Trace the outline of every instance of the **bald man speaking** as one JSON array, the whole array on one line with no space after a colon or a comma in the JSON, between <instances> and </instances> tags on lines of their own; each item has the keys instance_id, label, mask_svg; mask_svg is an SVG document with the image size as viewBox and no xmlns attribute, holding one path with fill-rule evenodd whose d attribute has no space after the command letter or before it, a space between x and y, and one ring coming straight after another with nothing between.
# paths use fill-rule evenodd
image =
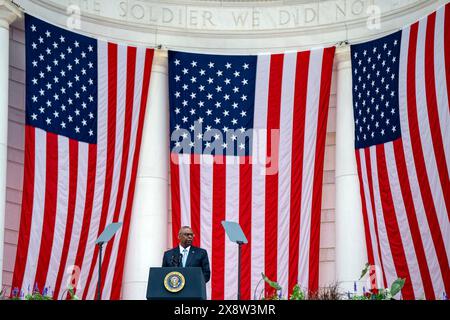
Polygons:
<instances>
[{"instance_id":1,"label":"bald man speaking","mask_svg":"<svg viewBox=\"0 0 450 320\"><path fill-rule=\"evenodd\" d=\"M172 249L165 252L163 258L162 267L201 267L205 279L205 283L210 280L210 269L208 256L207 251L201 248L192 246L192 242L195 235L194 234L192 229L188 226L182 226L178 234L179 245Z\"/></svg>"}]
</instances>

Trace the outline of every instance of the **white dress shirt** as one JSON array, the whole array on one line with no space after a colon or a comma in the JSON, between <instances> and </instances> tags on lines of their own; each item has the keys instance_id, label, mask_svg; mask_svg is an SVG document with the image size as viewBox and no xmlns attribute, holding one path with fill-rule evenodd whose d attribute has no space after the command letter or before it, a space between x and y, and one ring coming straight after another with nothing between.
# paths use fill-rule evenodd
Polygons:
<instances>
[{"instance_id":1,"label":"white dress shirt","mask_svg":"<svg viewBox=\"0 0 450 320\"><path fill-rule=\"evenodd\" d=\"M179 248L181 255L182 253L182 266L185 267L185 266L190 249L191 246L189 246L186 248L185 248L180 245L179 244ZM183 254L184 250L186 250L185 254L184 252Z\"/></svg>"}]
</instances>

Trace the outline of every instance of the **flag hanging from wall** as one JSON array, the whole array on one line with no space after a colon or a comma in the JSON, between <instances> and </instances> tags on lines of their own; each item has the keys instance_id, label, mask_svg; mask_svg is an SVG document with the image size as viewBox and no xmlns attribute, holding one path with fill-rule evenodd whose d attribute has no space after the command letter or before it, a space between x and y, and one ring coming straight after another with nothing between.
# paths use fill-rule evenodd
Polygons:
<instances>
[{"instance_id":1,"label":"flag hanging from wall","mask_svg":"<svg viewBox=\"0 0 450 320\"><path fill-rule=\"evenodd\" d=\"M335 48L280 54L251 56L195 54L169 51L169 76L171 147L170 170L171 174L172 222L173 245L177 244L179 226L190 225L195 233L194 244L207 250L211 266L211 281L207 283L208 297L214 299L235 299L237 291L237 245L227 239L221 224L223 220L234 221L240 224L249 242L242 250L241 297L245 299L259 298L264 284L260 284L262 271L272 280L278 281L284 289L285 296L296 284L314 291L318 288L320 223L323 167L332 68Z\"/></svg>"},{"instance_id":2,"label":"flag hanging from wall","mask_svg":"<svg viewBox=\"0 0 450 320\"><path fill-rule=\"evenodd\" d=\"M395 33L373 41L351 46L353 82L353 98L355 129L355 146L369 264L377 266L379 287L387 287L398 277L406 279L402 294L404 299L443 299L450 291L449 255L450 251L450 226L449 222L450 200L449 166L450 152L450 116L449 112L450 82L450 3L425 18Z\"/></svg>"},{"instance_id":3,"label":"flag hanging from wall","mask_svg":"<svg viewBox=\"0 0 450 320\"><path fill-rule=\"evenodd\" d=\"M120 45L97 40L59 28L26 14L25 19L26 49L26 113L24 177L22 207L17 252L12 285L13 289L22 290L25 294L36 288L42 293L44 289L55 299L64 299L67 295L67 284L76 285L76 295L85 299L95 298L98 275L96 238L110 222L123 222L123 226L105 248L102 266L102 299L119 299L120 294L131 212L153 54L151 49Z\"/></svg>"}]
</instances>

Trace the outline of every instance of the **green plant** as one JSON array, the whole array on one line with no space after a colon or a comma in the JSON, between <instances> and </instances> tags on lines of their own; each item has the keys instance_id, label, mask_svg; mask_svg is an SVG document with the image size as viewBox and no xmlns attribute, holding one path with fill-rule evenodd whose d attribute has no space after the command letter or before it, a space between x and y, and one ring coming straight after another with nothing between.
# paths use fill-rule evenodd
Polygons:
<instances>
[{"instance_id":1,"label":"green plant","mask_svg":"<svg viewBox=\"0 0 450 320\"><path fill-rule=\"evenodd\" d=\"M405 279L399 278L393 282L390 289L390 293L392 296L393 297L397 295L402 289L403 288L405 283Z\"/></svg>"},{"instance_id":2,"label":"green plant","mask_svg":"<svg viewBox=\"0 0 450 320\"><path fill-rule=\"evenodd\" d=\"M296 284L293 289L292 293L289 298L289 300L305 300L305 294L298 284Z\"/></svg>"},{"instance_id":3,"label":"green plant","mask_svg":"<svg viewBox=\"0 0 450 320\"><path fill-rule=\"evenodd\" d=\"M261 273L262 278L264 281L266 283L273 289L272 292L267 295L265 295L263 299L266 300L281 300L282 298L282 287L276 282L271 280L263 273ZM278 292L279 290L279 294Z\"/></svg>"},{"instance_id":4,"label":"green plant","mask_svg":"<svg viewBox=\"0 0 450 320\"><path fill-rule=\"evenodd\" d=\"M79 299L78 295L77 297L74 290L72 286L69 285L68 290L68 291L70 298L69 300L79 300Z\"/></svg>"},{"instance_id":5,"label":"green plant","mask_svg":"<svg viewBox=\"0 0 450 320\"><path fill-rule=\"evenodd\" d=\"M366 263L364 269L362 271L360 278L357 280L361 280L369 270L370 266L370 264L368 263Z\"/></svg>"}]
</instances>

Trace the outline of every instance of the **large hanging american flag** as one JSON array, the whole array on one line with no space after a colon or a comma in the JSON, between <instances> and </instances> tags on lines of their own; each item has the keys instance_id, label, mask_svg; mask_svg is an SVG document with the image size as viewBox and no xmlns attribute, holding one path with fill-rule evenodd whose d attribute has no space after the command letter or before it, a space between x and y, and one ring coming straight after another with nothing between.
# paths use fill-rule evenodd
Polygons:
<instances>
[{"instance_id":1,"label":"large hanging american flag","mask_svg":"<svg viewBox=\"0 0 450 320\"><path fill-rule=\"evenodd\" d=\"M449 177L450 139L449 91L450 87L450 3L427 17L398 32L376 40L352 46L353 95L355 130L355 145L369 263L378 266L380 279L378 285L387 287L398 277L407 279L402 294L405 299L440 299L450 292L449 254L450 250L450 227L449 223L450 201Z\"/></svg>"},{"instance_id":2,"label":"large hanging american flag","mask_svg":"<svg viewBox=\"0 0 450 320\"><path fill-rule=\"evenodd\" d=\"M119 45L96 40L62 29L27 15L25 19L26 47L26 120L24 179L21 220L12 287L27 293L36 287L42 292L45 286L48 293L59 299L66 297L68 283L76 285L77 295L85 299L95 298L98 275L97 247L94 242L108 223L119 221L124 222L123 226L116 235L106 246L103 259L102 282L102 298L120 299L122 278L142 132L154 50Z\"/></svg>"},{"instance_id":3,"label":"large hanging american flag","mask_svg":"<svg viewBox=\"0 0 450 320\"><path fill-rule=\"evenodd\" d=\"M193 244L207 250L211 265L211 280L207 285L208 298L217 299L235 299L237 290L237 246L226 239L221 221L225 220L239 222L249 242L242 250L242 299L253 298L263 271L270 279L279 281L287 294L297 284L314 291L318 286L320 222L323 164L332 67L335 47L304 52L253 56L230 56L169 52L170 119L171 133L171 181L173 244L177 244L177 233L181 225L191 225L196 235Z\"/></svg>"}]
</instances>

